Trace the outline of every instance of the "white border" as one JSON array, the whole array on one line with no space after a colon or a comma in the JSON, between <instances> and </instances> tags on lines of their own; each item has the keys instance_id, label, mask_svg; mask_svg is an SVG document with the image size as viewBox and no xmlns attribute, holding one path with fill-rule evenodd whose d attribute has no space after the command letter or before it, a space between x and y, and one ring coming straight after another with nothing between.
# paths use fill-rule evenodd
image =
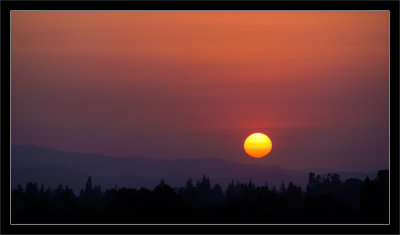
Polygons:
<instances>
[{"instance_id":1,"label":"white border","mask_svg":"<svg viewBox=\"0 0 400 235\"><path fill-rule=\"evenodd\" d=\"M390 178L391 174L390 167L390 10L10 10L10 225L18 226L19 225L138 225L142 225L146 226L151 225L210 225L231 225L235 226L242 225L247 225L251 226L256 225L276 225L280 226L285 225L298 225L302 226L307 225L337 225L341 226L346 225L386 225L386 226L390 225L390 204L391 200L390 195ZM317 11L366 11L370 12L377 11L383 11L389 13L389 81L388 85L389 101L389 223L385 224L12 224L11 221L11 183L11 13L18 11L76 11L80 12L82 11L89 12L93 12L100 11L98 12L111 11L159 11L163 12L168 11L174 11L178 12L187 11L215 11L219 12L230 11L239 12L256 11L260 12L271 11L285 12L298 11L302 12L304 11L308 12Z\"/></svg>"}]
</instances>

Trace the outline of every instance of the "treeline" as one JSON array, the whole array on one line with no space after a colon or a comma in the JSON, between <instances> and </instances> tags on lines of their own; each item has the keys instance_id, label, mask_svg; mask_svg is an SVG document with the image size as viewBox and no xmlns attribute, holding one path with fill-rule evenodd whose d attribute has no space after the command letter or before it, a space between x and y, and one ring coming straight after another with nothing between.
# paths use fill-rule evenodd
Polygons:
<instances>
[{"instance_id":1,"label":"treeline","mask_svg":"<svg viewBox=\"0 0 400 235\"><path fill-rule=\"evenodd\" d=\"M20 185L12 191L12 206L11 215L13 223L136 223L258 223L387 223L389 211L389 175L388 170L381 170L373 180L367 178L363 180L353 178L342 181L338 174L318 175L310 172L307 186L305 190L291 182L287 185L283 182L278 189L267 185L257 186L250 180L246 183L231 182L224 191L219 184L212 185L209 179L204 176L195 183L190 178L184 187L178 188L172 188L163 181L153 189L113 188L102 191L99 186L94 186L90 176L85 187L77 196L68 186L59 185L56 189L45 188L43 184L29 183L24 188Z\"/></svg>"}]
</instances>

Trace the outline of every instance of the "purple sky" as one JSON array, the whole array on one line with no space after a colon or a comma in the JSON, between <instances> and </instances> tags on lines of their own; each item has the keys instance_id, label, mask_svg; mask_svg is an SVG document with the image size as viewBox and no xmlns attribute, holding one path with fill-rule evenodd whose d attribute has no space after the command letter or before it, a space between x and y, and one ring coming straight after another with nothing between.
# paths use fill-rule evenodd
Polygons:
<instances>
[{"instance_id":1,"label":"purple sky","mask_svg":"<svg viewBox=\"0 0 400 235\"><path fill-rule=\"evenodd\" d=\"M35 12L13 11L11 18L12 145L28 144L68 151L97 153L115 156L133 155L156 158L221 158L239 162L275 165L291 169L327 168L345 170L374 170L388 167L389 104L388 97L389 71L389 15L387 11L341 12L173 12L59 12ZM271 138L273 149L267 157L256 159L247 156L243 149L245 137L255 132L263 132Z\"/></svg>"}]
</instances>

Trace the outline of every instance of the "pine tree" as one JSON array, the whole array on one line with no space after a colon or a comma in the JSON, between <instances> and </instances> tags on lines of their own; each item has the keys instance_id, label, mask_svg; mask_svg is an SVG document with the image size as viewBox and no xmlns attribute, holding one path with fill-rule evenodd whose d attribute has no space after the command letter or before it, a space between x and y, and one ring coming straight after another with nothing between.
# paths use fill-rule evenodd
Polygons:
<instances>
[{"instance_id":1,"label":"pine tree","mask_svg":"<svg viewBox=\"0 0 400 235\"><path fill-rule=\"evenodd\" d=\"M86 183L85 192L89 192L93 191L93 188L91 176L89 176L87 181Z\"/></svg>"}]
</instances>

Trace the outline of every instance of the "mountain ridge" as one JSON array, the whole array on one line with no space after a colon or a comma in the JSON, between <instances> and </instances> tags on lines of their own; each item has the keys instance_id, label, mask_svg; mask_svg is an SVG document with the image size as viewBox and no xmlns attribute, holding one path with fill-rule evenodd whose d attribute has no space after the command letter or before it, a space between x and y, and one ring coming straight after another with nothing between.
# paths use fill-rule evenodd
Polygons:
<instances>
[{"instance_id":1,"label":"mountain ridge","mask_svg":"<svg viewBox=\"0 0 400 235\"><path fill-rule=\"evenodd\" d=\"M210 178L212 184L218 183L225 187L231 180L238 181L246 181L250 179L255 183L263 186L266 182L271 186L278 186L282 182L288 183L290 181L305 188L309 172L298 170L288 170L276 165L270 166L240 163L218 158L190 159L156 159L137 156L123 157L113 157L99 154L67 152L49 148L39 147L31 145L12 146L11 152L12 178L12 188L19 183L25 184L29 181L34 181L53 187L60 183L67 184L76 192L82 189L88 176L92 176L95 184L105 188L115 187L114 185L138 188L144 187L151 188L155 187L162 179L173 187L179 187L184 185L187 179L191 178L195 181L204 175ZM347 174L346 177L350 178L354 175L373 175L373 173L363 173L357 172Z\"/></svg>"}]
</instances>

